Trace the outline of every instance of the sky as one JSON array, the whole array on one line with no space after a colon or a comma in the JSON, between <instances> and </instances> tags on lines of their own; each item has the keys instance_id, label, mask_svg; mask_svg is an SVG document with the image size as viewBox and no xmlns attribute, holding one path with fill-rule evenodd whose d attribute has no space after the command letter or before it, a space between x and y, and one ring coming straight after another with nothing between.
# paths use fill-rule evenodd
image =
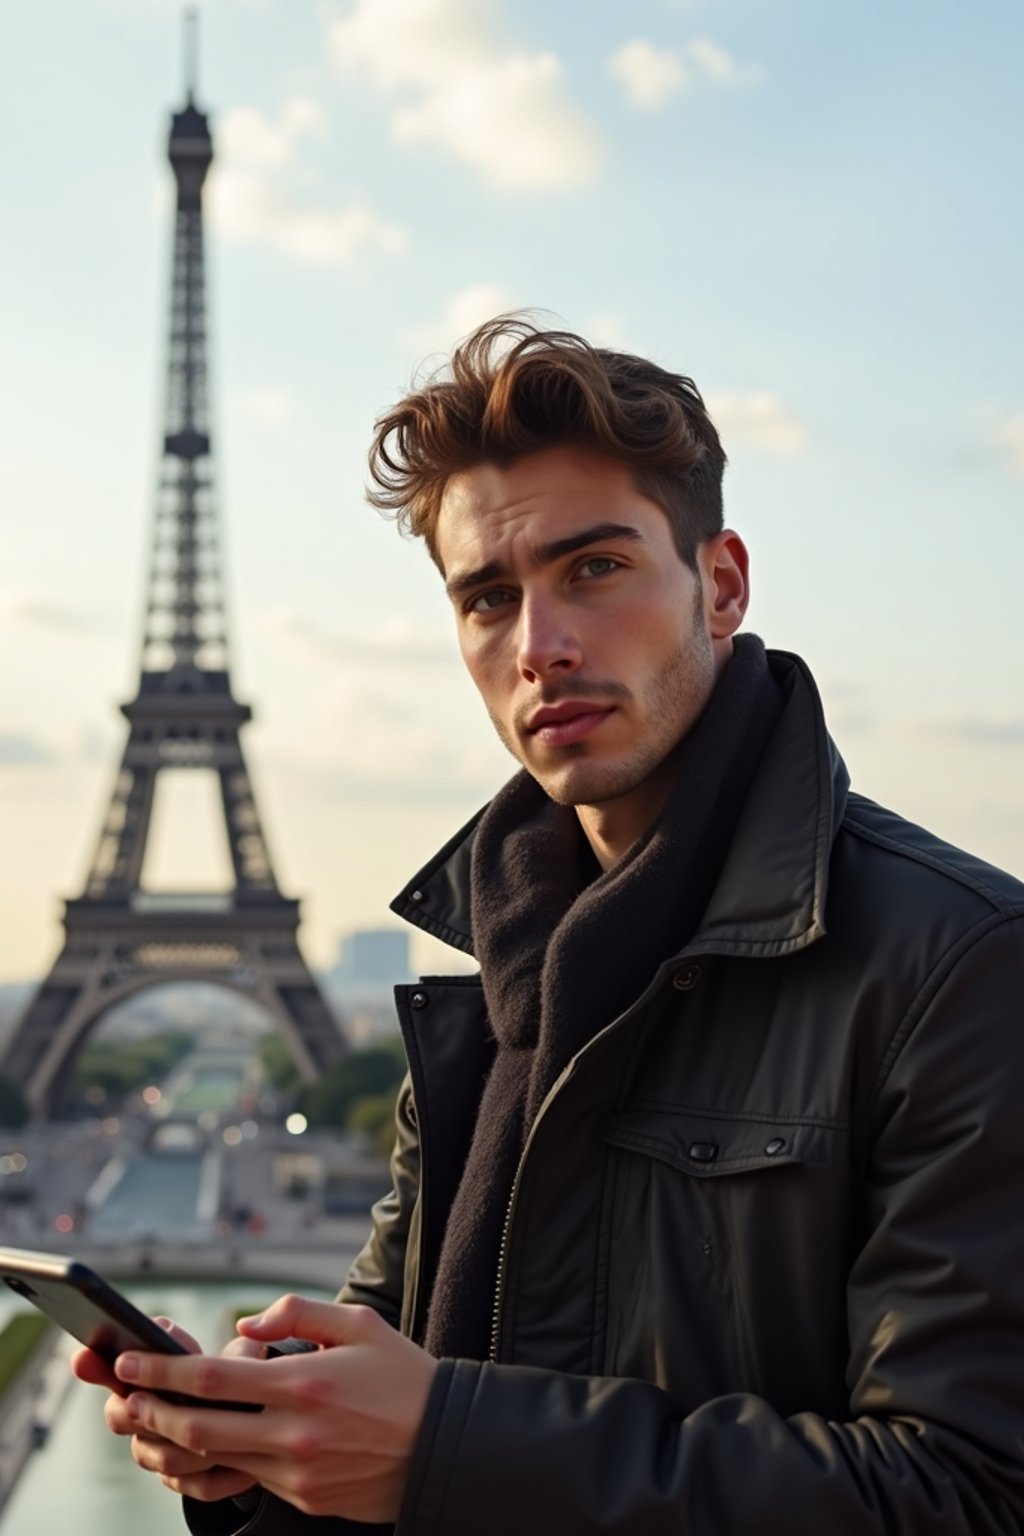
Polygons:
<instances>
[{"instance_id":1,"label":"sky","mask_svg":"<svg viewBox=\"0 0 1024 1536\"><path fill-rule=\"evenodd\" d=\"M243 739L280 885L303 901L303 947L314 966L332 963L342 931L391 924L387 901L513 770L458 662L451 616L430 558L363 501L372 422L481 318L515 305L696 378L728 450L727 520L750 545L754 596L747 627L809 661L856 788L1024 877L1024 646L1017 620L1024 552L1024 324L1021 317L1024 6L1011 0L637 0L206 0L202 6L198 101L211 115L216 157L206 197L214 433L231 620L233 688L257 715ZM82 888L125 735L117 706L133 696L161 419L173 185L165 154L169 112L183 104L182 7L170 0L51 0L0 14L0 97L8 149L0 164L0 463L0 981L41 977L60 947L60 900ZM210 889L224 882L225 852L207 781L193 773L162 782L144 880L151 889ZM413 953L425 969L447 963L423 940Z\"/></svg>"}]
</instances>

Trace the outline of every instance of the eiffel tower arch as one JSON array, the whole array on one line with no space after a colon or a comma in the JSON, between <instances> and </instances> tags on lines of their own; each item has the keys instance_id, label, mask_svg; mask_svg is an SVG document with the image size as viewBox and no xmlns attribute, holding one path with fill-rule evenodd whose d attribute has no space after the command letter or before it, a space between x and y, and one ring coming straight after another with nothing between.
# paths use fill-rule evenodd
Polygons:
<instances>
[{"instance_id":1,"label":"eiffel tower arch","mask_svg":"<svg viewBox=\"0 0 1024 1536\"><path fill-rule=\"evenodd\" d=\"M165 421L147 585L140 678L136 696L121 708L130 728L84 891L64 905L65 942L51 970L25 1008L0 1058L0 1074L17 1083L37 1115L58 1103L71 1066L85 1038L109 1009L145 987L188 980L219 983L263 1005L286 1038L303 1079L310 1080L346 1054L346 1040L303 957L298 943L299 903L282 895L275 878L239 736L252 711L234 697L230 677L208 403L202 190L214 153L208 121L194 101L194 66L189 63L186 105L172 116L168 152L177 190L173 253ZM140 886L158 776L166 770L200 769L216 775L233 873L233 887L222 895L150 894Z\"/></svg>"}]
</instances>

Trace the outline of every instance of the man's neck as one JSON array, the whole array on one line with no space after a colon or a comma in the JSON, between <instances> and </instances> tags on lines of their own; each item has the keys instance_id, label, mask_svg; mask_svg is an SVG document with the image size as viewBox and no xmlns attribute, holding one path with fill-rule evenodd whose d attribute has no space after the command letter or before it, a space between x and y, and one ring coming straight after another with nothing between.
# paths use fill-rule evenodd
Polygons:
<instances>
[{"instance_id":1,"label":"man's neck","mask_svg":"<svg viewBox=\"0 0 1024 1536\"><path fill-rule=\"evenodd\" d=\"M651 827L669 800L677 771L676 754L673 750L642 784L626 795L595 805L576 805L576 812L589 845L603 872L612 868Z\"/></svg>"}]
</instances>

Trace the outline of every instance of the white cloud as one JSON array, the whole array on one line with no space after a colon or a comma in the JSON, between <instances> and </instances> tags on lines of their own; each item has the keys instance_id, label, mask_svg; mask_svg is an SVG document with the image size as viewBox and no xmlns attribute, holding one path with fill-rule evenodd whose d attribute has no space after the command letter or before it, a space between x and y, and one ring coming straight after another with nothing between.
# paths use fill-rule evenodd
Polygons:
<instances>
[{"instance_id":1,"label":"white cloud","mask_svg":"<svg viewBox=\"0 0 1024 1536\"><path fill-rule=\"evenodd\" d=\"M965 744L985 748L998 747L1024 747L1024 715L998 715L989 717L973 716L931 722L929 728L936 733Z\"/></svg>"},{"instance_id":2,"label":"white cloud","mask_svg":"<svg viewBox=\"0 0 1024 1536\"><path fill-rule=\"evenodd\" d=\"M400 615L365 632L324 630L293 609L281 608L264 615L257 625L277 649L294 657L296 682L290 697L287 721L267 726L267 755L278 762L325 778L334 788L361 799L422 803L441 800L481 800L513 770L483 712L459 660L456 642Z\"/></svg>"},{"instance_id":3,"label":"white cloud","mask_svg":"<svg viewBox=\"0 0 1024 1536\"><path fill-rule=\"evenodd\" d=\"M697 72L713 83L728 86L744 86L755 83L762 77L761 67L754 63L741 63L727 50L706 37L698 37L691 40L686 46L685 52L688 60Z\"/></svg>"},{"instance_id":4,"label":"white cloud","mask_svg":"<svg viewBox=\"0 0 1024 1536\"><path fill-rule=\"evenodd\" d=\"M276 236L280 249L304 262L325 264L346 263L363 251L394 255L405 247L404 231L363 205L344 209L290 207L279 223Z\"/></svg>"},{"instance_id":5,"label":"white cloud","mask_svg":"<svg viewBox=\"0 0 1024 1536\"><path fill-rule=\"evenodd\" d=\"M49 748L37 739L23 734L4 731L0 731L0 766L27 767L39 766L53 761L53 755Z\"/></svg>"},{"instance_id":6,"label":"white cloud","mask_svg":"<svg viewBox=\"0 0 1024 1536\"><path fill-rule=\"evenodd\" d=\"M583 333L593 346L618 351L629 351L625 321L621 315L609 312L593 314L584 327Z\"/></svg>"},{"instance_id":7,"label":"white cloud","mask_svg":"<svg viewBox=\"0 0 1024 1536\"><path fill-rule=\"evenodd\" d=\"M701 79L718 86L737 87L751 84L761 77L761 68L756 64L740 62L727 50L707 37L696 37L676 50L660 48L643 38L636 38L623 45L610 56L607 67L623 88L628 103L635 109L650 111L660 109L673 97L689 89L694 82Z\"/></svg>"},{"instance_id":8,"label":"white cloud","mask_svg":"<svg viewBox=\"0 0 1024 1536\"><path fill-rule=\"evenodd\" d=\"M1024 475L1024 413L1007 418L995 425L991 432L991 441L1008 467L1016 474Z\"/></svg>"},{"instance_id":9,"label":"white cloud","mask_svg":"<svg viewBox=\"0 0 1024 1536\"><path fill-rule=\"evenodd\" d=\"M378 89L391 90L410 85L432 90L443 80L474 66L493 54L496 19L494 0L356 0L348 18L332 22L327 39L333 58L345 72L363 70Z\"/></svg>"},{"instance_id":10,"label":"white cloud","mask_svg":"<svg viewBox=\"0 0 1024 1536\"><path fill-rule=\"evenodd\" d=\"M462 290L449 301L445 311L445 320L452 326L454 335L458 337L464 336L485 320L516 307L509 292L494 284L483 283L474 285Z\"/></svg>"},{"instance_id":11,"label":"white cloud","mask_svg":"<svg viewBox=\"0 0 1024 1536\"><path fill-rule=\"evenodd\" d=\"M623 45L608 60L608 70L617 79L624 89L628 103L638 110L656 110L665 104L671 97L685 89L689 82L689 73L678 55L668 50L657 48L645 39L637 38Z\"/></svg>"},{"instance_id":12,"label":"white cloud","mask_svg":"<svg viewBox=\"0 0 1024 1536\"><path fill-rule=\"evenodd\" d=\"M83 723L72 723L67 731L64 746L65 756L76 762L87 764L111 764L122 745L122 733L113 729L109 720L102 725L93 720Z\"/></svg>"},{"instance_id":13,"label":"white cloud","mask_svg":"<svg viewBox=\"0 0 1024 1536\"><path fill-rule=\"evenodd\" d=\"M457 342L470 334L483 321L511 311L524 312L543 328L562 329L566 323L559 315L530 305L519 295L495 283L480 282L462 289L448 300L441 315L427 323L409 328L402 332L402 343L431 362L430 354L450 354ZM620 313L606 311L591 313L580 325L572 324L593 346L619 351L631 351L626 320Z\"/></svg>"},{"instance_id":14,"label":"white cloud","mask_svg":"<svg viewBox=\"0 0 1024 1536\"><path fill-rule=\"evenodd\" d=\"M308 139L324 137L326 118L323 106L311 96L294 96L274 118L252 107L238 107L226 113L217 136L220 153L210 185L209 212L211 223L222 236L241 242L264 244L305 264L346 265L365 253L393 254L404 248L404 231L363 204L341 207L298 198L289 185L301 147Z\"/></svg>"},{"instance_id":15,"label":"white cloud","mask_svg":"<svg viewBox=\"0 0 1024 1536\"><path fill-rule=\"evenodd\" d=\"M93 631L103 626L98 616L57 603L37 592L11 589L0 593L0 632L15 632L28 628L65 632L80 632Z\"/></svg>"},{"instance_id":16,"label":"white cloud","mask_svg":"<svg viewBox=\"0 0 1024 1536\"><path fill-rule=\"evenodd\" d=\"M397 110L392 117L394 135L400 143L426 142L457 155L506 191L557 190L588 180L595 164L590 132L558 94L562 67L554 54L546 53L482 62L461 77L426 95L419 104Z\"/></svg>"},{"instance_id":17,"label":"white cloud","mask_svg":"<svg viewBox=\"0 0 1024 1536\"><path fill-rule=\"evenodd\" d=\"M797 456L806 449L807 433L804 424L791 414L776 396L768 392L743 393L722 390L709 392L706 397L708 411L720 434L727 454L735 442L748 442L780 456Z\"/></svg>"},{"instance_id":18,"label":"white cloud","mask_svg":"<svg viewBox=\"0 0 1024 1536\"><path fill-rule=\"evenodd\" d=\"M180 19L182 9L181 0L99 0L108 9L135 12L146 7L152 10L164 9L172 12ZM230 0L241 9L260 10L272 10L278 0Z\"/></svg>"},{"instance_id":19,"label":"white cloud","mask_svg":"<svg viewBox=\"0 0 1024 1536\"><path fill-rule=\"evenodd\" d=\"M290 425L295 416L291 396L282 390L273 388L251 389L235 400L235 408L239 417L244 421L268 430L277 430Z\"/></svg>"},{"instance_id":20,"label":"white cloud","mask_svg":"<svg viewBox=\"0 0 1024 1536\"><path fill-rule=\"evenodd\" d=\"M329 25L328 46L336 65L345 76L366 79L381 94L401 97L390 114L392 132L399 144L427 143L470 165L501 190L511 192L560 190L586 182L596 173L598 154L596 130L565 94L560 59L550 51L511 51L500 38L494 0L356 0L350 15Z\"/></svg>"},{"instance_id":21,"label":"white cloud","mask_svg":"<svg viewBox=\"0 0 1024 1536\"><path fill-rule=\"evenodd\" d=\"M438 637L402 616L395 616L372 630L360 633L327 631L314 624L290 607L280 606L266 612L256 620L256 628L279 643L291 646L302 661L317 660L332 665L362 663L402 671L409 667L438 667L458 672L458 659L454 643L442 642Z\"/></svg>"},{"instance_id":22,"label":"white cloud","mask_svg":"<svg viewBox=\"0 0 1024 1536\"><path fill-rule=\"evenodd\" d=\"M365 253L396 254L405 247L405 232L363 204L342 208L304 204L260 170L235 170L227 166L212 183L209 209L212 226L226 239L263 244L307 264L348 264Z\"/></svg>"},{"instance_id":23,"label":"white cloud","mask_svg":"<svg viewBox=\"0 0 1024 1536\"><path fill-rule=\"evenodd\" d=\"M238 107L225 112L218 126L218 144L226 159L233 164L264 167L284 165L290 160L302 140L309 137L323 138L325 129L326 116L322 105L310 97L294 97L286 103L276 120L254 107Z\"/></svg>"},{"instance_id":24,"label":"white cloud","mask_svg":"<svg viewBox=\"0 0 1024 1536\"><path fill-rule=\"evenodd\" d=\"M865 736L878 728L879 720L867 690L858 683L825 674L818 677L819 686L830 731L842 741L854 736Z\"/></svg>"},{"instance_id":25,"label":"white cloud","mask_svg":"<svg viewBox=\"0 0 1024 1536\"><path fill-rule=\"evenodd\" d=\"M517 307L514 297L498 284L482 282L463 288L448 300L440 317L423 325L411 328L403 333L403 341L414 351L422 354L442 352L448 354L457 342L466 336L485 320Z\"/></svg>"}]
</instances>

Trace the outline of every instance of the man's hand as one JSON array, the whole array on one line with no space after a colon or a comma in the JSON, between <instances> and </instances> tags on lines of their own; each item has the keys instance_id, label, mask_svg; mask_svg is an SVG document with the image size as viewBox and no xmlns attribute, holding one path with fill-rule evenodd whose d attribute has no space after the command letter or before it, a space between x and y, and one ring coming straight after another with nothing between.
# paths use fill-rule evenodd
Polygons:
<instances>
[{"instance_id":1,"label":"man's hand","mask_svg":"<svg viewBox=\"0 0 1024 1536\"><path fill-rule=\"evenodd\" d=\"M237 1476L240 1489L255 1482L306 1513L319 1516L336 1515L370 1523L393 1522L398 1516L410 1463L436 1367L434 1359L388 1326L372 1309L285 1296L259 1316L240 1320L237 1329L251 1348L298 1336L317 1342L320 1350L266 1360L195 1355L189 1358L127 1352L115 1364L118 1381L134 1389L123 1406L138 1436L145 1436L168 1486L200 1500L224 1497L224 1489L209 1469ZM176 1406L150 1394L146 1389L177 1391L205 1399L263 1404L263 1413ZM180 1470L174 1470L166 1441L181 1450Z\"/></svg>"},{"instance_id":2,"label":"man's hand","mask_svg":"<svg viewBox=\"0 0 1024 1536\"><path fill-rule=\"evenodd\" d=\"M188 1451L158 1435L142 1431L131 1414L125 1397L126 1389L103 1358L88 1348L81 1348L72 1356L71 1365L74 1374L83 1381L107 1388L110 1393L104 1408L105 1422L113 1434L132 1437L132 1456L139 1466L160 1475L166 1486L177 1489L177 1479L187 1476L205 1491L197 1497L209 1500L231 1497L245 1492L254 1486L254 1478L222 1466L212 1465L207 1457ZM200 1346L189 1334L168 1319L156 1318L160 1325L192 1354L201 1354ZM251 1340L238 1338L227 1344L225 1352L263 1358L264 1346Z\"/></svg>"}]
</instances>

